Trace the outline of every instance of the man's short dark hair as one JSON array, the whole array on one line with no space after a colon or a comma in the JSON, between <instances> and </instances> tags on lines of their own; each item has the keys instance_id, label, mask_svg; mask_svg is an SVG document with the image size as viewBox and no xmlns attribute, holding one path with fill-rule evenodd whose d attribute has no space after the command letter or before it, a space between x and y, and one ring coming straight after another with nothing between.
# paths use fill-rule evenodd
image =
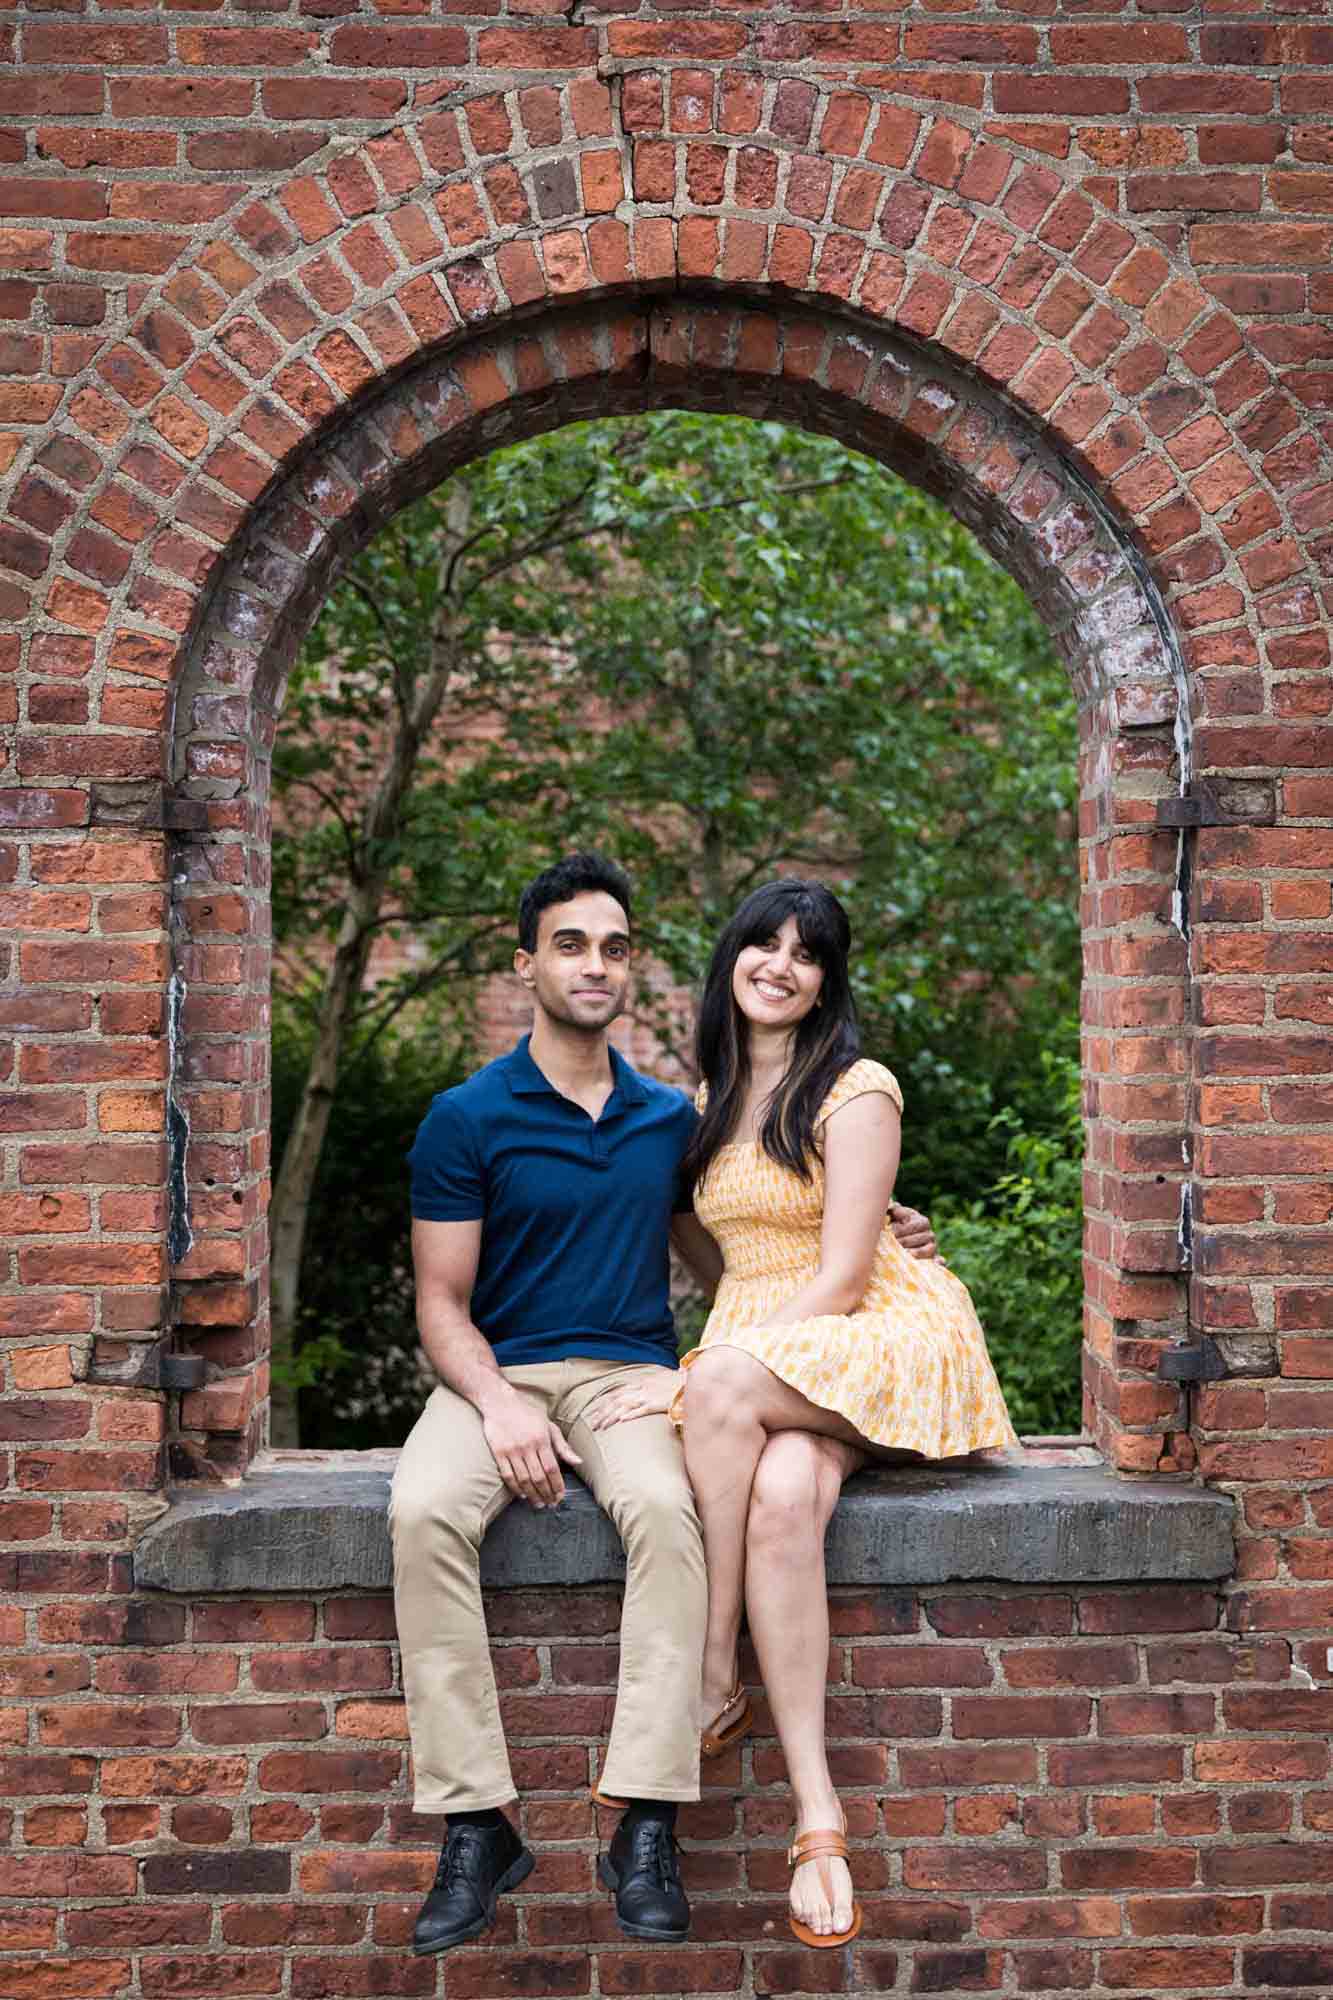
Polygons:
<instances>
[{"instance_id":1,"label":"man's short dark hair","mask_svg":"<svg viewBox=\"0 0 1333 2000\"><path fill-rule=\"evenodd\" d=\"M580 851L567 856L542 872L523 890L518 911L518 941L521 949L532 951L536 948L540 918L545 909L590 892L605 892L621 905L628 921L631 917L631 886L627 875L616 863L593 851Z\"/></svg>"}]
</instances>

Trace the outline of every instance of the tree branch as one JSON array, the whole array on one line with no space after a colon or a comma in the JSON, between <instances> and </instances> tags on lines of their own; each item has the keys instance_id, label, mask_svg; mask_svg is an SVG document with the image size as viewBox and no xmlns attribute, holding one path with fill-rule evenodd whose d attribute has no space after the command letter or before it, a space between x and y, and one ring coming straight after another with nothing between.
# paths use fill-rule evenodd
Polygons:
<instances>
[{"instance_id":1,"label":"tree branch","mask_svg":"<svg viewBox=\"0 0 1333 2000\"><path fill-rule=\"evenodd\" d=\"M348 1065L350 1070L363 1059L380 1036L403 1009L414 999L419 998L450 971L460 969L473 975L488 969L470 964L471 955L478 942L504 930L511 919L504 917L477 928L458 945L443 953L410 979L391 1001L375 1002L363 1010L358 1019L363 1023L372 1020L380 1007L386 1009Z\"/></svg>"},{"instance_id":2,"label":"tree branch","mask_svg":"<svg viewBox=\"0 0 1333 2000\"><path fill-rule=\"evenodd\" d=\"M497 522L490 522L469 537L454 554L447 568L444 587L446 596L452 595L454 573L461 558L501 525ZM598 482L595 474L588 479L577 493L555 510L548 520L548 527L538 538L539 542L549 531L550 525L564 519L581 507ZM505 557L485 572L482 581L526 559L535 545L531 544ZM475 586L462 594L462 602L471 594Z\"/></svg>"},{"instance_id":3,"label":"tree branch","mask_svg":"<svg viewBox=\"0 0 1333 2000\"><path fill-rule=\"evenodd\" d=\"M504 569L523 561L577 541L590 539L598 534L619 534L628 524L628 517L622 515L531 544L517 555L484 571L459 601L464 601ZM752 496L732 494L712 500L666 509L652 519L645 532L652 532L664 521L747 505ZM816 491L824 491L851 483L858 475L849 472L830 479L795 483L775 488L772 497L782 499Z\"/></svg>"},{"instance_id":4,"label":"tree branch","mask_svg":"<svg viewBox=\"0 0 1333 2000\"><path fill-rule=\"evenodd\" d=\"M381 606L365 584L353 573L349 572L345 579L348 586L371 613L383 639L391 668L395 665L395 652L391 632Z\"/></svg>"},{"instance_id":5,"label":"tree branch","mask_svg":"<svg viewBox=\"0 0 1333 2000\"><path fill-rule=\"evenodd\" d=\"M348 865L355 876L359 870L356 830L341 809L335 796L331 795L321 784L303 773L284 777L283 786L300 787L309 791L318 799L337 822L341 830L347 851Z\"/></svg>"}]
</instances>

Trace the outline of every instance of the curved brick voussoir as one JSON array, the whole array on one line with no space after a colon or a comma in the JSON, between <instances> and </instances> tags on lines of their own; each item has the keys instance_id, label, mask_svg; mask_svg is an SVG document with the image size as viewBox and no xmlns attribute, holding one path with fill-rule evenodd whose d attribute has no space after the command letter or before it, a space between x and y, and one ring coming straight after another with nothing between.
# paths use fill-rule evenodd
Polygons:
<instances>
[{"instance_id":1,"label":"curved brick voussoir","mask_svg":"<svg viewBox=\"0 0 1333 2000\"><path fill-rule=\"evenodd\" d=\"M522 437L588 416L671 404L774 416L842 437L947 501L1038 602L1087 701L1157 683L1161 721L1178 689L1179 663L1163 606L1110 510L1046 442L1002 401L923 344L873 326L812 316L794 303L780 310L677 296L653 303L553 312L507 335L478 334L345 414L253 515L244 540L220 571L203 632L178 657L188 663L177 709L176 775L207 796L223 773L216 757L192 763L193 746L238 737L241 716L249 715L254 747L264 750L285 668L340 564L399 510L468 460Z\"/></svg>"},{"instance_id":2,"label":"curved brick voussoir","mask_svg":"<svg viewBox=\"0 0 1333 2000\"><path fill-rule=\"evenodd\" d=\"M146 296L128 333L106 343L65 397L62 443L17 481L15 521L0 550L16 615L32 595L36 623L93 634L101 667L111 658L110 622L167 637L185 632L248 508L351 404L449 342L560 300L694 286L793 297L889 322L1000 389L1137 529L1143 553L1186 628L1209 628L1212 662L1228 663L1215 629L1238 627L1245 605L1243 566L1282 575L1287 601L1270 605L1269 627L1311 618L1273 545L1282 521L1234 421L1270 388L1270 372L1242 347L1231 316L1177 270L1143 227L1107 215L1055 170L944 115L927 116L881 97L780 74L634 67L616 75L478 92L361 144L324 152L186 241L174 267Z\"/></svg>"}]
</instances>

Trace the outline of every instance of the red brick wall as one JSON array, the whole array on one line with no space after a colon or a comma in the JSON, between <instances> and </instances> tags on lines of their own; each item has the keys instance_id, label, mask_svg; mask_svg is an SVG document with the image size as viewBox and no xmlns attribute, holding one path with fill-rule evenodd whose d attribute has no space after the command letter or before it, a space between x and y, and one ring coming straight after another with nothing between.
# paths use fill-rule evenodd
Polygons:
<instances>
[{"instance_id":1,"label":"red brick wall","mask_svg":"<svg viewBox=\"0 0 1333 2000\"><path fill-rule=\"evenodd\" d=\"M405 1728L387 1599L165 1601L67 1594L54 1574L23 1610L3 1612L10 1641L31 1620L28 1655L3 1664L7 1692L32 1696L33 1730L0 1755L9 1856L1 1861L0 1951L6 1996L438 1994L457 2000L525 1994L633 1993L956 1992L1310 1993L1333 1981L1333 1801L1328 1746L1333 1690L1292 1684L1292 1666L1323 1671L1315 1641L1286 1637L1292 1622L1321 1623L1328 1593L1253 1589L1224 1603L1206 1586L835 1592L828 1725L867 1924L850 1958L798 1949L783 1921L790 1797L767 1715L680 1818L695 1919L691 1943L668 1949L627 1943L594 1881L595 1833L587 1791L605 1729L615 1671L618 1596L600 1591L500 1594L491 1600L495 1660L537 1870L520 1896L506 1899L493 1938L440 1962L414 1961L404 1948L435 1863L439 1822L414 1818L405 1799Z\"/></svg>"},{"instance_id":2,"label":"red brick wall","mask_svg":"<svg viewBox=\"0 0 1333 2000\"><path fill-rule=\"evenodd\" d=\"M1329 191L1323 4L1201 20L1189 9L958 7L804 20L730 14L421 19L303 13L293 26L228 13L26 18L5 33L6 174L0 453L9 499L0 539L1 691L15 734L0 790L4 1218L14 1239L0 1326L20 1342L72 1334L101 1376L134 1369L138 1344L173 1325L215 1373L171 1418L178 1464L236 1472L263 1437L267 742L285 659L342 554L415 489L503 436L653 399L785 413L840 433L952 499L1021 575L1059 633L1084 699L1089 1158L1088 1361L1089 1418L1113 1462L1135 1471L1194 1464L1184 1399L1153 1375L1160 1342L1189 1324L1224 1335L1233 1368L1324 1373L1329 1261L1327 640ZM113 1490L149 1472L157 1398L131 1418L101 1410L62 1475ZM1154 834L1157 801L1210 772L1229 778L1241 826ZM172 1187L162 1140L189 1118L188 1203L165 1255ZM169 1108L163 989L173 968L186 991ZM1195 1249L1189 1295L1177 1233L1187 1184ZM1172 923L1174 892L1194 918L1188 947ZM1125 600L1097 564L1128 565ZM725 310L681 315L679 293Z\"/></svg>"},{"instance_id":3,"label":"red brick wall","mask_svg":"<svg viewBox=\"0 0 1333 2000\"><path fill-rule=\"evenodd\" d=\"M34 1804L19 1807L20 1862L55 1893L130 1896L135 1811L157 1878L193 1845L168 1765L149 1765L108 1824L97 1763L177 1756L190 1695L118 1696L98 1651L121 1628L126 1547L176 1472L234 1477L263 1439L267 748L283 666L341 555L414 491L502 437L657 400L780 415L842 434L952 501L1024 579L1067 652L1085 708L1089 1420L1114 1465L1202 1473L1243 1498L1242 1591L1228 1615L1267 1634L1253 1686L1217 1690L1240 1641L1212 1641L1139 1724L1147 1747L1092 1796L1146 1795L1176 1760L1150 1832L1115 1833L1122 1804L1034 1833L1071 1786L1020 1741L1031 1812L992 1835L966 1823L994 1792L931 1782L945 1825L918 1838L982 1865L1025 1851L1051 1895L1197 1896L1166 1968L1131 1899L1118 1945L1079 1934L1013 1942L969 1919L902 1972L923 1990L1009 1976L1039 1986L1046 1944L1083 1988L1087 1952L1105 1985L1322 1989L1331 1975L1309 1940L1328 1920L1321 1658L1333 1600L1333 922L1333 731L1326 622L1333 543L1328 332L1333 186L1326 0L1216 6L921 0L889 10L538 13L497 0L440 19L311 5L286 18L227 8L13 14L0 33L0 476L0 715L8 731L0 780L0 1273L8 1646L73 1661L67 1695L17 1676L0 1722ZM1190 1399L1155 1375L1163 1341L1188 1329L1215 1335L1234 1378ZM1215 780L1236 823L1178 835L1154 825L1184 778ZM210 1374L182 1399L128 1381L165 1328ZM41 1965L21 1991L119 1992L136 1944L95 1968ZM1150 1880L1079 1879L1070 1853L1178 1847ZM367 1781L397 1793L399 1747L361 1749ZM141 1987L174 1986L170 1915ZM223 1874L256 1864L253 1828L236 1820ZM1261 1896L1276 1944L1230 1942ZM276 1981L278 1961L241 1941L242 1978ZM103 1701L165 1742L121 1745ZM1263 1675L1293 1647L1298 1669L1265 1704ZM168 1164L188 1117L184 1214ZM882 1724L857 1722L879 1783ZM28 1915L7 1913L0 1936L19 1955ZM194 1749L257 1766L277 1751ZM352 1946L343 1991L373 1976ZM708 1979L739 1978L733 1940ZM1192 1267L1176 1233L1189 1189ZM314 1667L297 1709L326 1702ZM936 1686L912 1700L977 1703Z\"/></svg>"}]
</instances>

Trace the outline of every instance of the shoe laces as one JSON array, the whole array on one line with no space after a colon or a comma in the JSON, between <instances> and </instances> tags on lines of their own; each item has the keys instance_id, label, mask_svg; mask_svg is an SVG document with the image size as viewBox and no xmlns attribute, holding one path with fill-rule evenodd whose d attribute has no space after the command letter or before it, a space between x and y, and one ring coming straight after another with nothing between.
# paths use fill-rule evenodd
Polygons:
<instances>
[{"instance_id":1,"label":"shoe laces","mask_svg":"<svg viewBox=\"0 0 1333 2000\"><path fill-rule=\"evenodd\" d=\"M435 1880L435 1888L446 1888L451 1886L455 1876L461 1872L464 1862L464 1849L467 1844L476 1844L481 1837L477 1828L464 1825L450 1829L439 1857Z\"/></svg>"},{"instance_id":2,"label":"shoe laces","mask_svg":"<svg viewBox=\"0 0 1333 2000\"><path fill-rule=\"evenodd\" d=\"M678 1850L672 1829L663 1821L655 1819L644 1819L636 1829L633 1845L638 1851L637 1857L641 1863L655 1863L665 1884L672 1887L677 1886L679 1881Z\"/></svg>"},{"instance_id":3,"label":"shoe laces","mask_svg":"<svg viewBox=\"0 0 1333 2000\"><path fill-rule=\"evenodd\" d=\"M679 1887L679 1850L672 1831L666 1825L659 1828L659 1855L664 1878L671 1887Z\"/></svg>"}]
</instances>

